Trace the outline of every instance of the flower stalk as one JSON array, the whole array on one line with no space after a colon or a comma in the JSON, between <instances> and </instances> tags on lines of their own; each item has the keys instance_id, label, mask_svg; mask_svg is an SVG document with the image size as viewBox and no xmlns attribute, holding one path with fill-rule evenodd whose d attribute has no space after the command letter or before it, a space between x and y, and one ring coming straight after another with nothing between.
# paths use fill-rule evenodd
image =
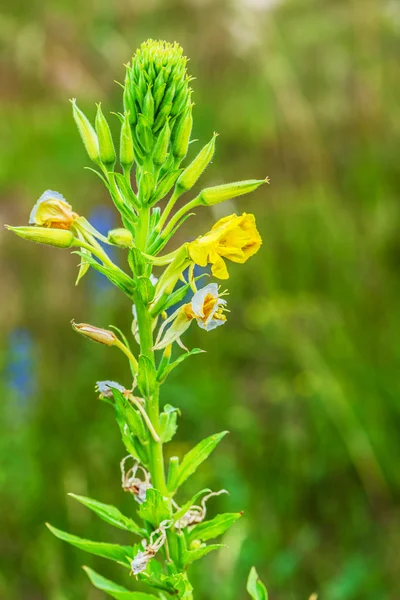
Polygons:
<instances>
[{"instance_id":1,"label":"flower stalk","mask_svg":"<svg viewBox=\"0 0 400 600\"><path fill-rule=\"evenodd\" d=\"M208 206L249 193L268 181L255 179L205 188L173 214L177 200L192 189L211 162L215 151L216 134L186 166L181 166L189 150L193 123L190 78L186 70L187 60L178 44L149 40L140 47L126 68L119 145L116 152L110 128L100 105L97 110L94 126L73 100L73 115L87 153L98 169L97 173L109 192L123 224L103 237L83 216L79 216L61 194L48 190L36 201L27 226L8 228L24 239L63 248L74 248L81 258L77 282L91 269L99 271L126 295L133 305L132 341L116 328L106 329L83 323L72 323L74 330L90 340L119 349L127 359L132 383L127 387L107 379L97 384L100 399L111 405L128 455L121 461L122 487L134 496L136 514L125 517L115 508L91 499L73 495L102 518L136 537L130 547L89 541L48 526L60 539L128 567L137 579L149 585L155 594L159 590L183 600L192 600L193 593L188 566L222 545L208 542L224 533L241 516L240 512L222 514L206 522L206 500L225 492L200 491L191 498L184 498L181 488L228 432L215 434L199 442L183 457L171 457L167 468L164 458L164 446L175 436L180 410L168 404L160 407L160 388L171 372L202 350L189 350L184 346L185 332L192 326L198 326L206 333L226 324L228 311L226 294L214 280L201 288L195 267L200 266L217 279L228 279L230 263L244 263L259 250L261 243L254 216L246 213L224 217L202 236L187 241L166 254L159 254L193 210L201 205ZM85 570L94 585L114 597L114 590L127 597L132 593L89 569ZM247 588L254 600L267 600L266 591L253 570ZM111 260L103 244L113 244L126 254L127 266L125 270ZM156 204L170 193L164 211ZM154 266L162 269L158 281L153 274ZM125 473L125 462L134 460L134 466ZM195 501L202 496L200 507Z\"/></svg>"}]
</instances>

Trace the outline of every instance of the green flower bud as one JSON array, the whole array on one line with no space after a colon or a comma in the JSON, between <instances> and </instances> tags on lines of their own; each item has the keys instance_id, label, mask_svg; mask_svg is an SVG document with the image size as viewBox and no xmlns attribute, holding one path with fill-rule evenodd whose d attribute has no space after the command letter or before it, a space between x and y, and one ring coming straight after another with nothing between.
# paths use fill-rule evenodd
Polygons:
<instances>
[{"instance_id":1,"label":"green flower bud","mask_svg":"<svg viewBox=\"0 0 400 600\"><path fill-rule=\"evenodd\" d=\"M172 151L174 157L180 161L186 156L188 149L193 122L192 113L192 108L190 105L181 116L173 132Z\"/></svg>"},{"instance_id":2,"label":"green flower bud","mask_svg":"<svg viewBox=\"0 0 400 600\"><path fill-rule=\"evenodd\" d=\"M38 243L63 248L68 248L76 244L77 240L71 231L66 229L58 229L54 228L30 226L14 227L8 225L4 225L7 229L12 231L21 238Z\"/></svg>"},{"instance_id":3,"label":"green flower bud","mask_svg":"<svg viewBox=\"0 0 400 600\"><path fill-rule=\"evenodd\" d=\"M157 133L161 131L170 115L177 117L169 125L172 133L178 122L180 116L190 104L191 90L189 86L190 79L187 74L186 69L187 58L183 56L182 48L176 43L172 44L162 41L148 40L138 49L127 68L124 86L124 107L126 112L130 111L130 118L131 126L135 126L132 133L134 141L139 138L142 144L140 128L136 129L139 114L144 115L151 130L155 142L157 137ZM145 146L145 152L149 153Z\"/></svg>"},{"instance_id":4,"label":"green flower bud","mask_svg":"<svg viewBox=\"0 0 400 600\"><path fill-rule=\"evenodd\" d=\"M156 167L161 167L165 162L167 158L168 154L168 150L170 138L170 133L171 135L169 124L167 119L163 128L159 134L153 152L153 162Z\"/></svg>"},{"instance_id":5,"label":"green flower bud","mask_svg":"<svg viewBox=\"0 0 400 600\"><path fill-rule=\"evenodd\" d=\"M122 248L128 248L132 246L133 242L133 237L130 231L124 228L118 228L108 232L108 238L109 242L113 244Z\"/></svg>"},{"instance_id":6,"label":"green flower bud","mask_svg":"<svg viewBox=\"0 0 400 600\"><path fill-rule=\"evenodd\" d=\"M204 189L198 196L199 204L210 206L254 191L260 186L266 183L269 183L269 177L263 180L249 180L225 184Z\"/></svg>"},{"instance_id":7,"label":"green flower bud","mask_svg":"<svg viewBox=\"0 0 400 600\"><path fill-rule=\"evenodd\" d=\"M136 134L139 141L145 153L148 154L151 152L153 145L153 136L151 128L146 118L142 114L138 114L138 122L136 128Z\"/></svg>"},{"instance_id":8,"label":"green flower bud","mask_svg":"<svg viewBox=\"0 0 400 600\"><path fill-rule=\"evenodd\" d=\"M154 121L154 100L151 89L151 87L149 84L148 89L146 95L144 99L143 108L143 113L147 120L150 126L152 126Z\"/></svg>"},{"instance_id":9,"label":"green flower bud","mask_svg":"<svg viewBox=\"0 0 400 600\"><path fill-rule=\"evenodd\" d=\"M116 155L113 141L110 129L102 111L100 103L97 106L97 112L95 121L95 125L98 138L100 157L101 162L111 170L113 169L116 159Z\"/></svg>"},{"instance_id":10,"label":"green flower bud","mask_svg":"<svg viewBox=\"0 0 400 600\"><path fill-rule=\"evenodd\" d=\"M132 168L134 161L134 153L133 146L132 133L130 123L130 117L129 113L125 113L124 120L121 127L120 144L120 163L124 170L128 171Z\"/></svg>"},{"instance_id":11,"label":"green flower bud","mask_svg":"<svg viewBox=\"0 0 400 600\"><path fill-rule=\"evenodd\" d=\"M100 159L99 145L96 133L89 121L82 111L77 107L75 98L71 100L73 111L73 116L90 159L95 163L99 163Z\"/></svg>"},{"instance_id":12,"label":"green flower bud","mask_svg":"<svg viewBox=\"0 0 400 600\"><path fill-rule=\"evenodd\" d=\"M215 151L215 141L218 134L214 133L213 137L209 143L201 150L189 166L183 171L178 180L176 186L176 191L179 195L191 189L204 171L211 161Z\"/></svg>"}]
</instances>

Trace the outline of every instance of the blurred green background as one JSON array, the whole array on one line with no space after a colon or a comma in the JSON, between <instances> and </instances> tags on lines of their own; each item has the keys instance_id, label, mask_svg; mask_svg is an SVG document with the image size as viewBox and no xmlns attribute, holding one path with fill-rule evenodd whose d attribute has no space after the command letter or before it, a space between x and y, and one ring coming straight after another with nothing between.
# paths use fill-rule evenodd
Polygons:
<instances>
[{"instance_id":1,"label":"blurred green background","mask_svg":"<svg viewBox=\"0 0 400 600\"><path fill-rule=\"evenodd\" d=\"M228 488L231 494L209 502L209 516L220 510L245 510L245 516L224 538L228 547L191 568L198 599L243 600L249 567L255 563L274 600L305 600L315 591L321 600L395 600L400 597L400 363L399 114L400 88L399 66L400 12L397 2L386 0L92 0L11 0L0 18L2 133L0 164L2 223L25 224L32 205L45 189L55 189L101 229L119 224L100 181L82 166L90 166L72 120L68 98L77 97L81 108L94 117L94 102L102 101L103 111L120 111L123 67L139 44L149 37L180 41L190 59L195 101L195 135L203 145L218 130L217 155L202 181L207 184L271 175L271 185L216 211L198 210L198 219L180 233L182 242L205 230L220 216L235 211L255 212L264 241L261 251L244 266L232 265L229 283L231 316L227 325L208 335L194 326L185 340L189 347L200 346L209 352L191 359L168 380L162 399L183 409L180 430L167 452L182 453L204 436L228 428L232 433L185 487L186 495L201 487ZM126 299L93 273L74 289L77 259L69 253L28 244L0 230L1 340L0 598L10 600L100 600L104 596L91 587L79 565L87 564L121 583L128 580L117 566L64 545L44 528L45 520L84 537L129 543L124 534L113 529L67 497L69 491L117 504L125 513L135 508L131 497L120 490L119 461L125 453L109 407L95 399L94 381L109 378L128 384L126 366L117 353L88 343L71 332L70 318L103 326L113 323L129 331L131 308Z\"/></svg>"}]
</instances>

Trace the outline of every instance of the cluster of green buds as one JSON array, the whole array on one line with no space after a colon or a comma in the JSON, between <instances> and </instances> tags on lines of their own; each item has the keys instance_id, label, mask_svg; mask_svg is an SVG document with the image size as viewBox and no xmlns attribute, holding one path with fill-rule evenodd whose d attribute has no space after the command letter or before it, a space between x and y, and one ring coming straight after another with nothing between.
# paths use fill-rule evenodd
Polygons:
<instances>
[{"instance_id":1,"label":"cluster of green buds","mask_svg":"<svg viewBox=\"0 0 400 600\"><path fill-rule=\"evenodd\" d=\"M131 384L127 387L109 380L98 382L99 398L112 405L128 457L121 462L123 490L131 493L139 506L138 515L143 525L121 514L116 508L82 496L73 496L109 523L140 537L141 544L126 546L89 541L51 527L55 535L79 548L115 561L129 568L138 579L149 584L165 598L165 593L187 600L192 600L192 589L187 572L188 565L221 546L205 543L224 533L241 516L241 512L221 514L206 522L205 500L221 493L203 489L188 500L177 502L182 484L190 477L224 437L226 432L213 435L200 442L182 458L171 456L167 473L164 462L163 446L176 434L179 409L167 404L160 412L159 403L160 386L174 369L201 349L186 350L181 338L193 322L207 333L226 323L227 300L216 281L197 289L198 280L207 275L196 276L195 267L209 268L213 277L223 280L229 277L227 262L244 263L259 250L262 242L252 214L232 214L222 218L205 234L185 243L168 254L159 254L196 207L214 205L246 194L269 182L268 178L247 180L205 188L173 214L174 205L182 195L190 192L213 159L217 137L216 133L185 167L180 165L187 155L192 133L192 108L190 82L186 69L187 60L178 44L149 40L141 46L127 67L123 91L123 112L116 115L120 124L119 145L114 142L110 127L99 103L93 124L72 99L74 119L95 172L104 183L121 218L122 226L102 235L57 192L48 189L33 206L28 226L8 228L24 239L63 248L74 248L81 260L77 283L91 267L102 273L131 300L133 341L114 326L106 329L85 323L72 323L73 329L86 338L122 352L129 362ZM129 591L87 568L88 575L94 585L115 598L145 598L157 600L157 596ZM254 600L268 600L265 588L252 569L247 589ZM129 271L122 269L112 261L106 250L107 245L117 246L126 252ZM126 473L124 465L129 458L134 465ZM157 204L169 194L163 210ZM163 269L157 278L153 273L154 267ZM135 351L130 342L139 346Z\"/></svg>"}]
</instances>

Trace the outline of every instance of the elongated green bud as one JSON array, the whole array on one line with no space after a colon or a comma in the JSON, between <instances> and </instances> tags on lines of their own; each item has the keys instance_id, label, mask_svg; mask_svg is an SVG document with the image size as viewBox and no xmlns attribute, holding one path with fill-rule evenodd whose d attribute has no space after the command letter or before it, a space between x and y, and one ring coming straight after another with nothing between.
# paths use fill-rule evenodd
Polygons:
<instances>
[{"instance_id":1,"label":"elongated green bud","mask_svg":"<svg viewBox=\"0 0 400 600\"><path fill-rule=\"evenodd\" d=\"M76 244L77 240L70 230L44 227L29 226L13 227L8 225L4 225L7 229L13 232L20 237L29 241L62 248L68 248Z\"/></svg>"},{"instance_id":2,"label":"elongated green bud","mask_svg":"<svg viewBox=\"0 0 400 600\"><path fill-rule=\"evenodd\" d=\"M132 134L129 117L129 113L125 113L124 120L121 127L120 144L120 163L124 170L130 171L134 163L134 155Z\"/></svg>"},{"instance_id":3,"label":"elongated green bud","mask_svg":"<svg viewBox=\"0 0 400 600\"><path fill-rule=\"evenodd\" d=\"M148 154L151 152L153 144L153 137L151 128L146 118L142 114L138 114L138 122L136 128L136 133L139 141L145 153Z\"/></svg>"},{"instance_id":4,"label":"elongated green bud","mask_svg":"<svg viewBox=\"0 0 400 600\"><path fill-rule=\"evenodd\" d=\"M100 155L100 159L103 164L111 170L113 169L116 159L116 155L113 141L110 129L106 119L101 109L100 102L97 106L97 112L95 122L96 131L98 139Z\"/></svg>"},{"instance_id":5,"label":"elongated green bud","mask_svg":"<svg viewBox=\"0 0 400 600\"><path fill-rule=\"evenodd\" d=\"M218 134L214 133L213 137L209 143L201 150L189 166L183 171L178 180L176 186L176 192L180 194L191 189L202 174L211 161L215 151L215 141Z\"/></svg>"},{"instance_id":6,"label":"elongated green bud","mask_svg":"<svg viewBox=\"0 0 400 600\"><path fill-rule=\"evenodd\" d=\"M100 162L100 158L99 145L97 135L94 129L87 118L81 110L77 107L75 98L71 100L73 111L73 116L76 124L89 157L96 164Z\"/></svg>"},{"instance_id":7,"label":"elongated green bud","mask_svg":"<svg viewBox=\"0 0 400 600\"><path fill-rule=\"evenodd\" d=\"M188 149L193 122L192 113L192 108L190 105L185 111L181 117L175 129L173 134L172 151L173 155L177 160L181 161L186 156Z\"/></svg>"},{"instance_id":8,"label":"elongated green bud","mask_svg":"<svg viewBox=\"0 0 400 600\"><path fill-rule=\"evenodd\" d=\"M260 186L266 183L269 183L269 178L262 180L249 180L225 184L204 189L198 196L198 203L209 206L249 193L255 190Z\"/></svg>"},{"instance_id":9,"label":"elongated green bud","mask_svg":"<svg viewBox=\"0 0 400 600\"><path fill-rule=\"evenodd\" d=\"M181 168L170 172L165 175L158 184L156 189L151 199L151 203L152 205L156 203L163 198L169 193L176 181L178 176L182 172Z\"/></svg>"},{"instance_id":10,"label":"elongated green bud","mask_svg":"<svg viewBox=\"0 0 400 600\"><path fill-rule=\"evenodd\" d=\"M143 102L143 113L147 120L151 128L152 124L153 126L154 118L154 112L155 108L154 104L154 100L151 89L151 87L149 84L148 89Z\"/></svg>"},{"instance_id":11,"label":"elongated green bud","mask_svg":"<svg viewBox=\"0 0 400 600\"><path fill-rule=\"evenodd\" d=\"M92 340L93 341L109 346L114 346L118 340L116 336L112 331L96 327L89 324L83 323L76 323L72 320L72 327L75 331Z\"/></svg>"},{"instance_id":12,"label":"elongated green bud","mask_svg":"<svg viewBox=\"0 0 400 600\"><path fill-rule=\"evenodd\" d=\"M153 152L153 162L156 167L161 167L165 162L167 158L168 154L168 150L170 138L170 133L171 135L168 119L163 128L159 134Z\"/></svg>"},{"instance_id":13,"label":"elongated green bud","mask_svg":"<svg viewBox=\"0 0 400 600\"><path fill-rule=\"evenodd\" d=\"M122 248L128 248L132 246L133 242L133 237L130 231L124 228L118 228L112 230L108 232L108 240L113 244Z\"/></svg>"}]
</instances>

